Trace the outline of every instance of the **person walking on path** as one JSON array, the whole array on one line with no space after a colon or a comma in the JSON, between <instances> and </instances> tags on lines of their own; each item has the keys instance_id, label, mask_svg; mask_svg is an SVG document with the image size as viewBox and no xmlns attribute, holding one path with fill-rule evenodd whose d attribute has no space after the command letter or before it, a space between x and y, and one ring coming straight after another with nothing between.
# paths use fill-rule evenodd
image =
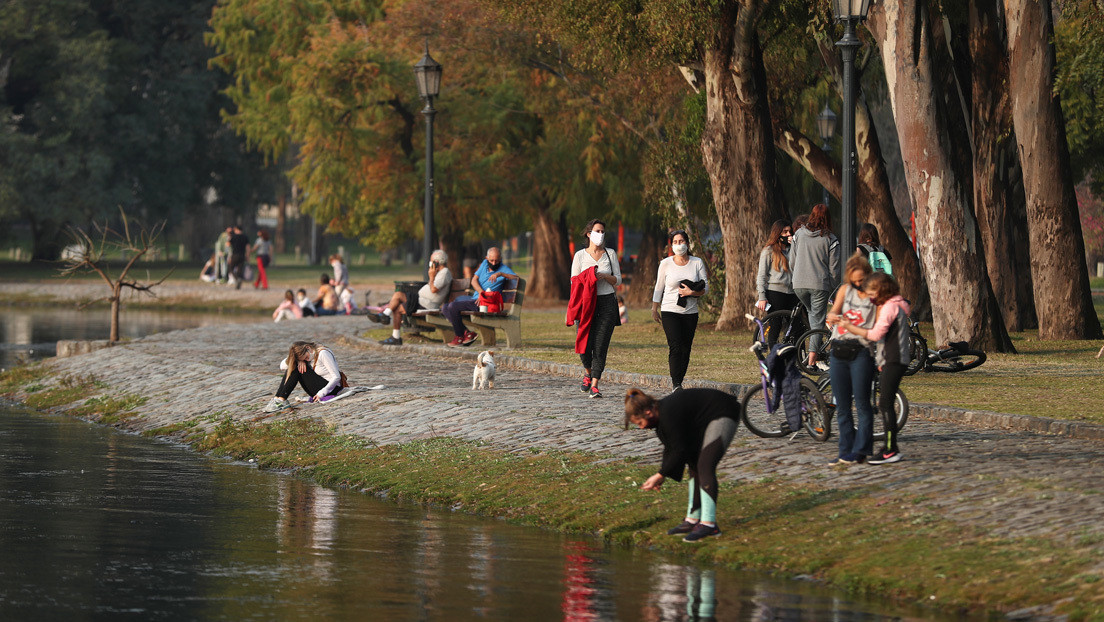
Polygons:
<instances>
[{"instance_id":1,"label":"person walking on path","mask_svg":"<svg viewBox=\"0 0 1104 622\"><path fill-rule=\"evenodd\" d=\"M911 357L911 351L908 315L910 311L909 305L899 293L899 285L890 274L875 271L864 283L865 294L877 307L875 324L868 330L851 323L847 317L841 317L839 325L841 329L876 343L875 363L880 371L880 392L878 405L886 434L885 446L876 451L868 461L869 464L893 463L901 459L897 440L898 434L895 408L896 396L900 383Z\"/></svg>"},{"instance_id":2,"label":"person walking on path","mask_svg":"<svg viewBox=\"0 0 1104 622\"><path fill-rule=\"evenodd\" d=\"M669 349L668 363L673 389L680 390L687 371L698 320L698 298L708 292L708 276L706 267L702 259L689 255L688 236L683 230L676 230L669 234L669 242L674 255L663 259L659 264L656 283L653 291L652 318L663 327Z\"/></svg>"},{"instance_id":3,"label":"person walking on path","mask_svg":"<svg viewBox=\"0 0 1104 622\"><path fill-rule=\"evenodd\" d=\"M324 346L313 342L295 341L290 348L287 357L281 362L280 367L285 373L275 396L264 409L264 412L275 412L291 406L287 399L297 386L301 386L308 396L310 402L320 402L330 400L342 390L342 375L332 351Z\"/></svg>"},{"instance_id":4,"label":"person walking on path","mask_svg":"<svg viewBox=\"0 0 1104 622\"><path fill-rule=\"evenodd\" d=\"M667 531L668 535L685 535L684 541L691 542L722 534L715 518L719 491L716 469L735 435L740 417L740 401L736 396L714 389L683 389L658 400L635 387L626 392L624 428L634 425L642 429L654 429L664 448L660 469L643 483L642 490L658 490L667 477L680 482L685 468L689 468L687 516L680 524Z\"/></svg>"},{"instance_id":5,"label":"person walking on path","mask_svg":"<svg viewBox=\"0 0 1104 622\"><path fill-rule=\"evenodd\" d=\"M844 319L855 327L868 330L874 326L876 315L875 303L864 291L864 281L873 273L868 261L856 252L848 261L845 267L846 282L839 290L827 321L833 327L830 352L830 379L836 407L837 427L839 431L838 456L830 465L851 464L862 461L873 453L873 415L870 401L874 370L874 362L869 340L840 325ZM854 402L855 419L852 418L852 398Z\"/></svg>"},{"instance_id":6,"label":"person walking on path","mask_svg":"<svg viewBox=\"0 0 1104 622\"><path fill-rule=\"evenodd\" d=\"M339 296L349 285L349 274L347 266L344 262L341 254L335 254L329 257L329 262L334 272L333 283L335 290Z\"/></svg>"},{"instance_id":7,"label":"person walking on path","mask_svg":"<svg viewBox=\"0 0 1104 622\"><path fill-rule=\"evenodd\" d=\"M829 213L826 204L817 204L813 209L805 226L796 230L793 235L789 258L792 274L792 285L794 292L808 312L810 329L822 328L825 324L825 314L832 291L838 282L841 249L839 239L832 233ZM817 350L821 344L818 334L811 339L808 362L811 367L817 363Z\"/></svg>"},{"instance_id":8,"label":"person walking on path","mask_svg":"<svg viewBox=\"0 0 1104 622\"><path fill-rule=\"evenodd\" d=\"M258 236L253 245L252 251L256 257L258 270L258 275L253 284L255 289L259 287L264 290L268 290L268 283L266 269L271 264L272 249L272 245L268 231L262 228L258 232Z\"/></svg>"},{"instance_id":9,"label":"person walking on path","mask_svg":"<svg viewBox=\"0 0 1104 622\"><path fill-rule=\"evenodd\" d=\"M756 307L761 311L788 311L797 307L800 302L793 289L793 274L791 270L788 255L791 246L792 234L791 224L785 220L776 220L773 224L767 240L760 254L756 281L757 299ZM778 334L777 326L767 325L768 345L773 345L772 337ZM771 324L778 324L772 320Z\"/></svg>"},{"instance_id":10,"label":"person walking on path","mask_svg":"<svg viewBox=\"0 0 1104 622\"><path fill-rule=\"evenodd\" d=\"M232 233L228 240L228 246L230 250L230 259L228 268L230 273L230 279L235 285L235 289L240 289L244 276L244 272L247 254L249 247L249 241L242 231L240 227L235 225L232 229Z\"/></svg>"},{"instance_id":11,"label":"person walking on path","mask_svg":"<svg viewBox=\"0 0 1104 622\"><path fill-rule=\"evenodd\" d=\"M596 295L593 314L586 333L586 342L582 352L577 348L585 373L581 389L592 398L603 397L597 385L604 370L608 350L614 327L618 325L620 319L616 299L616 287L623 283L620 268L616 253L605 247L605 223L597 219L593 219L587 223L583 233L588 241L587 247L575 252L571 268L571 278L590 268L595 268L596 286ZM581 322L578 331L584 330Z\"/></svg>"},{"instance_id":12,"label":"person walking on path","mask_svg":"<svg viewBox=\"0 0 1104 622\"><path fill-rule=\"evenodd\" d=\"M476 296L466 296L460 297L442 307L442 315L452 324L455 338L445 345L452 347L467 346L474 342L477 337L475 332L467 330L463 322L462 313L466 311L474 311L478 309L478 295L484 292L501 292L509 279L518 279L514 271L502 263L501 254L498 248L492 247L487 250L486 257L472 276L471 283L476 292Z\"/></svg>"},{"instance_id":13,"label":"person walking on path","mask_svg":"<svg viewBox=\"0 0 1104 622\"><path fill-rule=\"evenodd\" d=\"M392 336L379 342L383 345L402 345L401 330L402 315L407 312L413 313L421 309L440 309L450 292L453 277L447 265L448 257L444 250L438 249L431 254L428 270L429 281L419 289L417 300L410 306L406 293L399 291L395 292L383 310L371 317L377 322L392 325Z\"/></svg>"},{"instance_id":14,"label":"person walking on path","mask_svg":"<svg viewBox=\"0 0 1104 622\"><path fill-rule=\"evenodd\" d=\"M229 239L233 231L232 227L228 227L219 234L215 244L216 278L218 283L223 283L227 282L229 276L228 265Z\"/></svg>"}]
</instances>

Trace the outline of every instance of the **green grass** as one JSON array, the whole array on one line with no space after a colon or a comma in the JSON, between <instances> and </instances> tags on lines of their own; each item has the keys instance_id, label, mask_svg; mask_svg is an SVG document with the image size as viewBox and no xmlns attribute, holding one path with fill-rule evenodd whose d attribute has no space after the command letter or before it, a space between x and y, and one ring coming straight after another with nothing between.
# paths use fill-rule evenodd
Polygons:
<instances>
[{"instance_id":1,"label":"green grass","mask_svg":"<svg viewBox=\"0 0 1104 622\"><path fill-rule=\"evenodd\" d=\"M1104 375L1104 358L1095 358L1104 341L1039 341L1035 330L1012 334L1018 354L992 353L981 367L960 373L922 372L904 379L902 387L910 401L1104 424L1104 391L1100 388ZM746 349L751 343L751 330L728 333L714 331L712 323L699 324L687 378L746 384L758 383L758 368L754 356ZM651 319L650 309L630 310L630 323L616 328L607 359L607 368L663 376L668 374L666 342L662 327ZM574 329L564 325L564 309L526 309L522 316L523 347L509 352L519 356L558 363L579 364L579 357L573 351ZM370 338L382 339L390 334L386 329L372 329L365 334ZM1099 315L1104 316L1104 294L1093 297ZM931 324L923 324L925 335L931 338Z\"/></svg>"},{"instance_id":2,"label":"green grass","mask_svg":"<svg viewBox=\"0 0 1104 622\"><path fill-rule=\"evenodd\" d=\"M1085 537L1069 545L1038 539L1014 539L947 521L925 499L864 488L840 489L810 485L795 486L769 477L740 487L725 496L726 524L726 537L692 548L663 533L680 519L685 494L683 486L670 481L659 493L643 493L638 487L654 469L635 461L611 460L585 453L546 452L506 453L472 442L443 438L379 447L364 438L339 435L319 421L304 419L265 423L240 423L224 417L211 433L197 427L177 426L170 432L203 450L244 460L252 459L265 468L292 469L326 485L346 487L567 532L593 533L610 542L641 545L673 555L790 575L810 573L848 591L882 595L952 611L1005 611L1070 598L1064 607L1076 619L1101 618L1102 605L1099 539Z\"/></svg>"}]
</instances>

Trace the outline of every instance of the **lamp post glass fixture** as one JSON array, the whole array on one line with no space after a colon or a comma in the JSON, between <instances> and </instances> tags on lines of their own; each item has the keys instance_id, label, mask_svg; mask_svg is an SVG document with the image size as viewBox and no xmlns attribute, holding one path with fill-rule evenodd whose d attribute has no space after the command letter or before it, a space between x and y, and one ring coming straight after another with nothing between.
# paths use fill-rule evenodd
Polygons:
<instances>
[{"instance_id":1,"label":"lamp post glass fixture","mask_svg":"<svg viewBox=\"0 0 1104 622\"><path fill-rule=\"evenodd\" d=\"M856 160L855 145L854 112L856 97L854 60L860 43L854 32L856 24L866 19L872 0L832 0L833 13L836 20L844 24L845 30L843 38L835 44L841 49L843 69L843 131L841 198L841 249L845 258L854 251L856 244L855 181Z\"/></svg>"},{"instance_id":2,"label":"lamp post glass fixture","mask_svg":"<svg viewBox=\"0 0 1104 622\"><path fill-rule=\"evenodd\" d=\"M425 55L413 67L419 94L426 104L422 111L426 119L426 166L424 212L424 234L423 251L424 275L428 281L428 260L433 250L434 228L433 199L433 122L436 111L433 107L433 101L439 93L442 71L442 65L433 59L428 52L428 38L425 44Z\"/></svg>"},{"instance_id":3,"label":"lamp post glass fixture","mask_svg":"<svg viewBox=\"0 0 1104 622\"><path fill-rule=\"evenodd\" d=\"M822 141L822 148L826 153L830 148L830 143L835 131L837 116L826 103L824 108L817 118L817 127L819 135ZM822 203L829 206L830 195L826 186L822 186L823 192Z\"/></svg>"}]
</instances>

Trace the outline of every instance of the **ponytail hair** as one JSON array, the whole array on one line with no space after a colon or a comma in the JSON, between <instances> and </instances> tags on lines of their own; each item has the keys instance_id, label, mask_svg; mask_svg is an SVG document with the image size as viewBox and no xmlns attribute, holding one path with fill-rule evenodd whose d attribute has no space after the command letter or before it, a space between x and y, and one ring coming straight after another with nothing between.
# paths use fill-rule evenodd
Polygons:
<instances>
[{"instance_id":1,"label":"ponytail hair","mask_svg":"<svg viewBox=\"0 0 1104 622\"><path fill-rule=\"evenodd\" d=\"M657 402L655 398L645 393L639 388L633 387L626 392L625 399L625 414L623 423L626 430L630 427L631 421L633 418L639 419L645 417L645 412L652 409Z\"/></svg>"}]
</instances>

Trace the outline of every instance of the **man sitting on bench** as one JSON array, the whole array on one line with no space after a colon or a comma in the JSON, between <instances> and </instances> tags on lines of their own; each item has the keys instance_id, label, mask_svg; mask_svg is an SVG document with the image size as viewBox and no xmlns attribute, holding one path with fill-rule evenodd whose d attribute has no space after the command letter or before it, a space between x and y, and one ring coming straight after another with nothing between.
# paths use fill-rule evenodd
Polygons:
<instances>
[{"instance_id":1,"label":"man sitting on bench","mask_svg":"<svg viewBox=\"0 0 1104 622\"><path fill-rule=\"evenodd\" d=\"M476 296L463 296L450 303L446 304L442 309L442 314L452 325L455 335L454 339L445 345L450 347L467 346L474 342L478 335L472 331L468 331L463 323L462 312L467 311L474 311L478 309L478 295L484 291L493 292L499 292L504 289L507 279L518 279L514 271L502 263L499 248L492 247L487 250L486 258L480 265L472 279L471 283L476 291Z\"/></svg>"},{"instance_id":2,"label":"man sitting on bench","mask_svg":"<svg viewBox=\"0 0 1104 622\"><path fill-rule=\"evenodd\" d=\"M449 295L453 277L447 266L448 257L444 250L437 249L431 254L428 269L429 281L419 290L416 306L408 309L406 293L399 291L394 293L391 299L381 313L372 317L379 323L392 325L392 336L379 342L384 345L402 345L401 330L401 319L404 312L413 313L419 309L440 309Z\"/></svg>"}]
</instances>

